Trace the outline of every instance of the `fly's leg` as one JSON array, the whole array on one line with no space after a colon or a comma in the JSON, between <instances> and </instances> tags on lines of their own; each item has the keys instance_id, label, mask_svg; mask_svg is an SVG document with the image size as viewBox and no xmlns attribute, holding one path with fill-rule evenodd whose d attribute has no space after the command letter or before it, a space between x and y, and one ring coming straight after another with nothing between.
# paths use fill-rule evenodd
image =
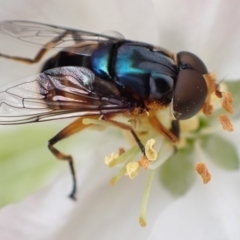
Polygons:
<instances>
[{"instance_id":1,"label":"fly's leg","mask_svg":"<svg viewBox=\"0 0 240 240\"><path fill-rule=\"evenodd\" d=\"M50 42L48 43L41 49L39 51L34 58L34 59L27 58L14 56L11 56L3 54L0 53L0 57L4 57L5 58L30 64L37 63L41 60L45 53L48 53L46 52L57 44L62 41L62 39L68 34L72 32L66 31L65 32L55 38ZM72 33L73 37L75 36Z\"/></svg>"},{"instance_id":2,"label":"fly's leg","mask_svg":"<svg viewBox=\"0 0 240 240\"><path fill-rule=\"evenodd\" d=\"M49 149L52 153L58 160L67 161L69 162L70 169L72 177L73 183L73 187L69 197L75 200L76 199L75 196L77 188L76 174L75 171L74 167L74 163L73 159L71 155L67 155L61 152L53 146L61 140L66 138L78 132L79 132L87 127L93 125L91 124L86 125L82 123L83 118L79 118L73 122L61 131L55 136L51 139L49 140L48 147ZM88 118L91 118L96 119L100 117L98 116L88 116Z\"/></svg>"},{"instance_id":3,"label":"fly's leg","mask_svg":"<svg viewBox=\"0 0 240 240\"><path fill-rule=\"evenodd\" d=\"M164 127L162 123L157 119L155 115L153 115L149 117L149 120L151 124L159 133L163 135L172 142L175 143L178 141L180 131L179 126L179 121L177 120L172 121L172 125L170 130ZM138 145L140 149L144 156L145 156L145 148L141 141L133 129L129 125L122 123L116 121L111 119L111 117L107 117L105 114L102 119L122 129L130 131Z\"/></svg>"},{"instance_id":4,"label":"fly's leg","mask_svg":"<svg viewBox=\"0 0 240 240\"><path fill-rule=\"evenodd\" d=\"M171 127L170 131L178 138L176 139L179 139L180 133L180 131L179 120L172 120Z\"/></svg>"},{"instance_id":5,"label":"fly's leg","mask_svg":"<svg viewBox=\"0 0 240 240\"><path fill-rule=\"evenodd\" d=\"M149 115L149 121L152 126L161 134L171 141L171 142L176 143L178 141L179 135L179 122L177 121L172 121L172 126L170 130L163 126L163 125L158 119L155 115L151 115L150 117Z\"/></svg>"},{"instance_id":6,"label":"fly's leg","mask_svg":"<svg viewBox=\"0 0 240 240\"><path fill-rule=\"evenodd\" d=\"M141 141L135 132L132 128L132 127L128 125L111 119L111 117L109 117L105 115L104 115L102 119L110 123L115 126L120 128L124 130L130 131L138 145L140 149L144 156L146 156L145 152L145 148Z\"/></svg>"}]
</instances>

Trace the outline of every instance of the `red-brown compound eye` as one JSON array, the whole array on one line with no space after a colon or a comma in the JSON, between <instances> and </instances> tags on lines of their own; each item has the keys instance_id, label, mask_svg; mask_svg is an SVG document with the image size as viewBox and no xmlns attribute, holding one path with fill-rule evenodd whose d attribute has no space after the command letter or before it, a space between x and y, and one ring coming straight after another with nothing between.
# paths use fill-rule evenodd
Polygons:
<instances>
[{"instance_id":1,"label":"red-brown compound eye","mask_svg":"<svg viewBox=\"0 0 240 240\"><path fill-rule=\"evenodd\" d=\"M208 92L207 85L204 78L202 74L192 69L187 69L179 72L176 82L172 100L172 113L176 120L184 120L192 117L199 112L203 105L207 96Z\"/></svg>"}]
</instances>

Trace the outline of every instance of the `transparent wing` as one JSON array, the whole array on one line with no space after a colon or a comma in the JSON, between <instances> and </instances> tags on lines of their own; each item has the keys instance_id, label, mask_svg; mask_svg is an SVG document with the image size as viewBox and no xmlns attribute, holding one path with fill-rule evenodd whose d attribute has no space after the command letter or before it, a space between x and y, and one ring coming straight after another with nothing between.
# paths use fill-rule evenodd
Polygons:
<instances>
[{"instance_id":1,"label":"transparent wing","mask_svg":"<svg viewBox=\"0 0 240 240\"><path fill-rule=\"evenodd\" d=\"M115 89L111 84L108 86L110 90L102 89L106 83L102 83L100 79L95 78L94 74L86 68L80 67L62 67L49 70L39 74L16 82L7 86L0 88L0 124L17 124L52 120L61 118L76 117L90 115L99 115L103 114L124 112L129 109L129 104L116 96L113 94L109 98L109 92L114 93Z\"/></svg>"},{"instance_id":2,"label":"transparent wing","mask_svg":"<svg viewBox=\"0 0 240 240\"><path fill-rule=\"evenodd\" d=\"M88 53L91 54L91 50L93 45L97 45L103 41L117 41L123 38L122 34L112 31L113 37L105 35L83 31L51 25L33 22L25 21L4 21L0 23L0 33L6 35L22 42L38 46L45 49L60 48L64 49L70 47L74 53L74 48L76 49L76 53L79 53L79 46L84 49L80 50L86 54ZM109 34L109 32L106 33Z\"/></svg>"}]
</instances>

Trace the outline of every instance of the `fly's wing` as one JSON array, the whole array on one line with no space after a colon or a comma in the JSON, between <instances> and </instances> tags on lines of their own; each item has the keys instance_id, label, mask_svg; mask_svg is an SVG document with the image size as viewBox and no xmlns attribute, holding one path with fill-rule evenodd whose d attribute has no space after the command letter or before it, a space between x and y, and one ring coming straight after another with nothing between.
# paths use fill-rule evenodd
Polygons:
<instances>
[{"instance_id":1,"label":"fly's wing","mask_svg":"<svg viewBox=\"0 0 240 240\"><path fill-rule=\"evenodd\" d=\"M33 22L25 21L4 21L0 23L0 34L8 36L23 43L34 45L39 47L39 49L43 48L48 49L60 49L71 48L71 52L79 54L91 55L94 49L94 46L98 46L99 42L110 41L116 42L121 39L121 35L116 34L112 33L113 37L99 34L67 28L51 25Z\"/></svg>"},{"instance_id":2,"label":"fly's wing","mask_svg":"<svg viewBox=\"0 0 240 240\"><path fill-rule=\"evenodd\" d=\"M63 118L96 115L100 115L110 113L118 113L127 111L129 107L128 103L124 101L117 96L117 91L111 83L108 85L108 89L101 90L106 82L96 78L90 70L82 67L62 67L49 70L39 74L16 82L7 86L0 88L0 124L4 125L15 124L53 120Z\"/></svg>"}]
</instances>

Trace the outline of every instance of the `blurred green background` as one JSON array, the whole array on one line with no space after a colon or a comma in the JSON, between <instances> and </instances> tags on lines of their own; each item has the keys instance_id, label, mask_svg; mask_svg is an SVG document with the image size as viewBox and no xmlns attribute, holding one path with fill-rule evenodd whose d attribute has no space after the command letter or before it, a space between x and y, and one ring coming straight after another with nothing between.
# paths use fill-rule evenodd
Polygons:
<instances>
[{"instance_id":1,"label":"blurred green background","mask_svg":"<svg viewBox=\"0 0 240 240\"><path fill-rule=\"evenodd\" d=\"M50 122L42 123L11 126L0 126L0 207L10 203L16 202L22 199L31 193L35 192L39 189L48 184L58 175L63 171L69 171L68 166L57 160L50 152L47 147L48 141L51 138L61 130L66 125L62 123ZM64 146L68 147L73 142L69 141L64 141ZM58 146L62 147L60 142Z\"/></svg>"}]
</instances>

